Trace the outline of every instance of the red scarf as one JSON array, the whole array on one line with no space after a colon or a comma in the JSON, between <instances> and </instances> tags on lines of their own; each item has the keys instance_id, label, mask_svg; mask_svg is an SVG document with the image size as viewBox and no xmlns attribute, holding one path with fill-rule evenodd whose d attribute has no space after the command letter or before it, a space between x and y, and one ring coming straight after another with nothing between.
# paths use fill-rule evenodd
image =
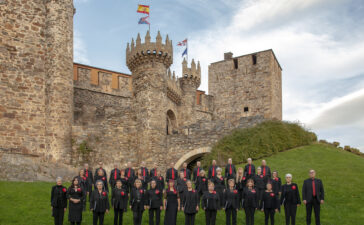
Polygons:
<instances>
[{"instance_id":1,"label":"red scarf","mask_svg":"<svg viewBox=\"0 0 364 225\"><path fill-rule=\"evenodd\" d=\"M128 175L127 175L129 179L130 177L130 171L131 169L129 167L128 171Z\"/></svg>"},{"instance_id":2,"label":"red scarf","mask_svg":"<svg viewBox=\"0 0 364 225\"><path fill-rule=\"evenodd\" d=\"M215 167L213 165L212 176L213 178L215 175Z\"/></svg>"},{"instance_id":3,"label":"red scarf","mask_svg":"<svg viewBox=\"0 0 364 225\"><path fill-rule=\"evenodd\" d=\"M200 168L198 166L197 170L198 168L197 172L197 176L199 176L199 170Z\"/></svg>"},{"instance_id":4,"label":"red scarf","mask_svg":"<svg viewBox=\"0 0 364 225\"><path fill-rule=\"evenodd\" d=\"M250 176L251 172L251 165L249 163L249 171L248 173Z\"/></svg>"},{"instance_id":5,"label":"red scarf","mask_svg":"<svg viewBox=\"0 0 364 225\"><path fill-rule=\"evenodd\" d=\"M312 182L313 194L314 198L316 195L315 181L313 178Z\"/></svg>"},{"instance_id":6,"label":"red scarf","mask_svg":"<svg viewBox=\"0 0 364 225\"><path fill-rule=\"evenodd\" d=\"M230 169L229 174L232 175L232 167L230 163Z\"/></svg>"},{"instance_id":7,"label":"red scarf","mask_svg":"<svg viewBox=\"0 0 364 225\"><path fill-rule=\"evenodd\" d=\"M114 169L114 180L118 179L117 178L117 171L118 170Z\"/></svg>"},{"instance_id":8,"label":"red scarf","mask_svg":"<svg viewBox=\"0 0 364 225\"><path fill-rule=\"evenodd\" d=\"M171 171L172 169L172 180L174 180L175 179L174 170L172 167Z\"/></svg>"}]
</instances>

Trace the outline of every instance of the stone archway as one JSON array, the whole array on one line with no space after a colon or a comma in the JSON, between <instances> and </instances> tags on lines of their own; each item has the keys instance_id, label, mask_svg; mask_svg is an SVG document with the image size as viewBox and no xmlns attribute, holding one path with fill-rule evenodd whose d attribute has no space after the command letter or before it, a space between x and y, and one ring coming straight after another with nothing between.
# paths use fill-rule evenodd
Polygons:
<instances>
[{"instance_id":1,"label":"stone archway","mask_svg":"<svg viewBox=\"0 0 364 225\"><path fill-rule=\"evenodd\" d=\"M167 135L173 134L177 132L177 120L175 114L172 110L168 110L167 112L166 125L166 131Z\"/></svg>"},{"instance_id":2,"label":"stone archway","mask_svg":"<svg viewBox=\"0 0 364 225\"><path fill-rule=\"evenodd\" d=\"M190 151L181 157L175 164L175 169L179 170L182 166L183 163L186 162L188 163L199 157L200 157L203 155L211 152L211 147L203 147Z\"/></svg>"}]
</instances>

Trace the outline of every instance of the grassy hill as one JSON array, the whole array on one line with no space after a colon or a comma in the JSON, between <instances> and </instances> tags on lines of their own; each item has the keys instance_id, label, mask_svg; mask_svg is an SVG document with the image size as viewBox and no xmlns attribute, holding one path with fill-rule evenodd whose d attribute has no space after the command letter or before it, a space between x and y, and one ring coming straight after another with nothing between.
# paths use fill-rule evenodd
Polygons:
<instances>
[{"instance_id":1,"label":"grassy hill","mask_svg":"<svg viewBox=\"0 0 364 225\"><path fill-rule=\"evenodd\" d=\"M364 208L362 204L364 201L364 196L362 191L364 186L364 158L330 146L322 144L314 144L282 152L266 158L269 166L274 170L278 170L282 179L285 173L292 173L294 182L298 183L301 188L303 180L307 178L309 169L314 168L317 172L317 176L323 180L326 194L326 199L325 203L322 207L322 224L329 225L352 225L363 224L364 218ZM50 204L50 190L53 183L38 182L34 183L12 182L0 181L0 225L45 225L52 224ZM305 206L300 206L298 210L297 219L297 224L301 225L305 224ZM83 225L92 225L92 216L90 212L86 212L83 216ZM225 215L223 211L219 211L217 225L221 225L225 224ZM257 212L256 217L256 224L264 224L264 216L262 212ZM240 210L238 214L238 224L245 224L245 214ZM284 224L284 211L276 216L276 224ZM201 225L204 224L204 212L199 212L197 216L197 224ZM132 224L132 212L129 210L126 215L124 224ZM113 211L106 218L105 224L113 224ZM184 224L184 215L180 211L178 219L178 224ZM148 212L145 212L143 218L143 224L147 224ZM64 224L68 224L66 215Z\"/></svg>"}]
</instances>

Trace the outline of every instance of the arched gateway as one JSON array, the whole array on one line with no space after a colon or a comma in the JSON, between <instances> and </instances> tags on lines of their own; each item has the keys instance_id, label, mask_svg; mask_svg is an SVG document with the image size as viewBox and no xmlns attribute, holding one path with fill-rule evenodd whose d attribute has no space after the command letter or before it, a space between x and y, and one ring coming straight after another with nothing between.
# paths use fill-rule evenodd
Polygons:
<instances>
[{"instance_id":1,"label":"arched gateway","mask_svg":"<svg viewBox=\"0 0 364 225\"><path fill-rule=\"evenodd\" d=\"M175 163L175 167L176 169L180 169L182 166L182 165L184 162L189 163L195 159L200 157L203 156L203 155L211 152L211 147L203 147L190 151L184 155Z\"/></svg>"}]
</instances>

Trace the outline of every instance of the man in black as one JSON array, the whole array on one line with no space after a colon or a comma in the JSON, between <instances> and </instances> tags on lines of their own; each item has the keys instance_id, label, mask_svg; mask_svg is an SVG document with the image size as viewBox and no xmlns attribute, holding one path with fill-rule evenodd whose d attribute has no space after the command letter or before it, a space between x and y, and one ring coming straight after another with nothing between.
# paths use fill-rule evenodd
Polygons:
<instances>
[{"instance_id":1,"label":"man in black","mask_svg":"<svg viewBox=\"0 0 364 225\"><path fill-rule=\"evenodd\" d=\"M140 168L142 173L142 177L143 176L145 181L148 182L149 182L149 173L144 161L141 162L141 166Z\"/></svg>"},{"instance_id":2,"label":"man in black","mask_svg":"<svg viewBox=\"0 0 364 225\"><path fill-rule=\"evenodd\" d=\"M236 169L235 167L232 163L232 158L229 158L228 161L228 163L225 168L225 178L227 181L230 179L234 179L235 181L236 173ZM228 188L228 182L227 183L226 181L226 185Z\"/></svg>"},{"instance_id":3,"label":"man in black","mask_svg":"<svg viewBox=\"0 0 364 225\"><path fill-rule=\"evenodd\" d=\"M197 178L198 177L199 177L201 169L202 171L203 169L201 166L201 162L199 161L198 160L196 165L198 165L194 168L193 173L193 180L196 184Z\"/></svg>"},{"instance_id":4,"label":"man in black","mask_svg":"<svg viewBox=\"0 0 364 225\"><path fill-rule=\"evenodd\" d=\"M99 168L96 169L94 175L94 182L98 181L96 179L97 174L98 176L98 170L103 170L104 174L104 175L107 179L107 174L105 169L103 168L103 164L100 160L99 164L98 162Z\"/></svg>"},{"instance_id":5,"label":"man in black","mask_svg":"<svg viewBox=\"0 0 364 225\"><path fill-rule=\"evenodd\" d=\"M208 178L210 179L214 178L217 174L216 173L217 166L216 165L216 160L213 160L212 162L212 166L210 166L208 173Z\"/></svg>"},{"instance_id":6,"label":"man in black","mask_svg":"<svg viewBox=\"0 0 364 225\"><path fill-rule=\"evenodd\" d=\"M266 165L266 160L262 160L262 166L261 164L262 172L263 176L268 178L269 180L271 177L271 172L270 168Z\"/></svg>"},{"instance_id":7,"label":"man in black","mask_svg":"<svg viewBox=\"0 0 364 225\"><path fill-rule=\"evenodd\" d=\"M109 179L109 183L112 189L115 187L116 183L117 180L120 179L120 174L121 174L119 169L117 168L118 166L115 162L114 167L114 168L115 169L111 170Z\"/></svg>"},{"instance_id":8,"label":"man in black","mask_svg":"<svg viewBox=\"0 0 364 225\"><path fill-rule=\"evenodd\" d=\"M191 172L187 167L187 163L185 163L187 162L183 163L183 168L179 171L182 171L184 173L184 177L189 180L191 179Z\"/></svg>"},{"instance_id":9,"label":"man in black","mask_svg":"<svg viewBox=\"0 0 364 225\"><path fill-rule=\"evenodd\" d=\"M316 178L315 177L316 173L314 170L310 170L309 174L310 178L305 180L303 185L302 194L303 202L306 206L306 221L307 225L311 224L312 207L313 207L315 214L315 221L316 225L320 225L320 204L324 204L324 188L321 180Z\"/></svg>"},{"instance_id":10,"label":"man in black","mask_svg":"<svg viewBox=\"0 0 364 225\"><path fill-rule=\"evenodd\" d=\"M129 193L131 192L133 185L134 187L135 172L133 168L132 167L132 163L129 161L127 164L127 168L125 170L125 176L127 177L128 183L128 187Z\"/></svg>"},{"instance_id":11,"label":"man in black","mask_svg":"<svg viewBox=\"0 0 364 225\"><path fill-rule=\"evenodd\" d=\"M169 180L177 180L178 176L178 172L174 167L174 163L172 162L170 163L170 167L171 168L167 169L166 174L166 181L168 184Z\"/></svg>"},{"instance_id":12,"label":"man in black","mask_svg":"<svg viewBox=\"0 0 364 225\"><path fill-rule=\"evenodd\" d=\"M92 191L92 187L94 182L93 179L94 178L93 175L92 171L89 168L89 166L86 162L84 165L84 173L86 178L87 184L87 191L86 189L88 196Z\"/></svg>"},{"instance_id":13,"label":"man in black","mask_svg":"<svg viewBox=\"0 0 364 225\"><path fill-rule=\"evenodd\" d=\"M150 175L149 173L150 178L157 177L158 164L155 162L153 167L150 171Z\"/></svg>"},{"instance_id":14,"label":"man in black","mask_svg":"<svg viewBox=\"0 0 364 225\"><path fill-rule=\"evenodd\" d=\"M244 176L247 178L245 179L249 179L252 178L255 174L255 167L252 163L252 159L250 158L247 159L248 164L246 166L245 164L244 172Z\"/></svg>"}]
</instances>

